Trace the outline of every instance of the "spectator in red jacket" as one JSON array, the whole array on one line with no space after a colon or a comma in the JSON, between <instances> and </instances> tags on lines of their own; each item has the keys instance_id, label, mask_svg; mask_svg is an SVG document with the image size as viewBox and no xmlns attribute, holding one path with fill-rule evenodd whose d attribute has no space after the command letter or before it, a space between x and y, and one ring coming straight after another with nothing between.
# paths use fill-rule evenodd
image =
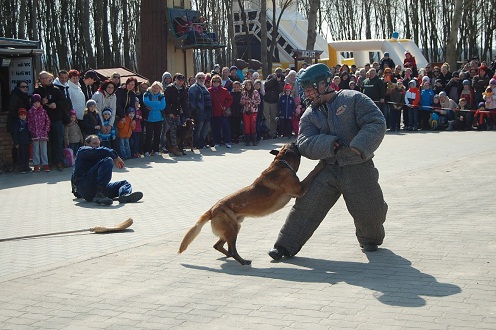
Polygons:
<instances>
[{"instance_id":1,"label":"spectator in red jacket","mask_svg":"<svg viewBox=\"0 0 496 330\"><path fill-rule=\"evenodd\" d=\"M208 88L208 90L211 96L212 108L212 112L211 127L215 146L219 148L223 140L227 148L231 148L231 135L228 117L224 114L224 110L232 105L233 99L231 95L227 89L221 86L222 81L220 75L214 75L211 80L212 86Z\"/></svg>"}]
</instances>

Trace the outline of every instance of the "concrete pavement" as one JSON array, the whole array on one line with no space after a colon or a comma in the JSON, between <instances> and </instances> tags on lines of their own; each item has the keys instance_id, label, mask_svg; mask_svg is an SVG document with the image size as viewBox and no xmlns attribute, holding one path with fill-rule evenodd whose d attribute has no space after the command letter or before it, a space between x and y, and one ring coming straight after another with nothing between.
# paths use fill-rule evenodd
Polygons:
<instances>
[{"instance_id":1,"label":"concrete pavement","mask_svg":"<svg viewBox=\"0 0 496 330\"><path fill-rule=\"evenodd\" d=\"M257 147L234 146L230 149L206 150L180 158L156 157L127 161L125 170L115 170L114 179L127 179L146 195L142 203L104 207L73 199L70 193L70 171L16 175L0 175L0 187L2 238L88 228L99 225L112 226L130 217L136 221L128 232L102 235L85 233L0 242L0 328L5 329L142 329L191 329L201 327L208 329L240 328L245 329L496 329L495 222L496 132L418 132L407 134L387 134L374 160L381 174L380 182L389 206L384 244L378 252L363 254L355 240L353 222L342 200L336 204L314 235L296 257L278 263L271 261L266 252L272 245L292 203L271 216L245 220L238 239L238 250L241 256L252 261L252 266L242 266L212 249L216 239L208 225L182 255L176 255L179 243L188 228L218 199L252 182L273 159L267 151L284 143L284 139L264 141ZM315 163L304 158L299 174L300 178L307 174Z\"/></svg>"}]
</instances>

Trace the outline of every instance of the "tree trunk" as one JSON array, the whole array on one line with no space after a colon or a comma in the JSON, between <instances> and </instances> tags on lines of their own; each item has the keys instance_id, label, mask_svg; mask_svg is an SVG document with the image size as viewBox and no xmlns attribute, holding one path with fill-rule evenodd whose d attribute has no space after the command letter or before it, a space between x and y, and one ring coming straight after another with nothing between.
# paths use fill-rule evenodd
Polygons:
<instances>
[{"instance_id":1,"label":"tree trunk","mask_svg":"<svg viewBox=\"0 0 496 330\"><path fill-rule=\"evenodd\" d=\"M365 23L365 38L368 39L372 39L371 30L370 20L368 19L364 19ZM364 17L370 17L371 11L371 5L369 2L365 1L364 3L363 1L364 11Z\"/></svg>"},{"instance_id":2,"label":"tree trunk","mask_svg":"<svg viewBox=\"0 0 496 330\"><path fill-rule=\"evenodd\" d=\"M114 66L121 66L121 58L120 54L123 49L119 49L119 43L120 37L119 39L118 29L120 20L119 15L119 10L117 2L119 0L110 0L110 22L112 39L111 43L112 45L112 49L111 54L114 56L112 61Z\"/></svg>"},{"instance_id":3,"label":"tree trunk","mask_svg":"<svg viewBox=\"0 0 496 330\"><path fill-rule=\"evenodd\" d=\"M313 50L315 46L317 31L316 32L317 17L317 13L320 6L320 0L309 0L308 19L308 29L307 34L308 36L306 46L306 50ZM306 61L307 64L311 64L311 59L307 58ZM296 67L295 70L299 70Z\"/></svg>"},{"instance_id":4,"label":"tree trunk","mask_svg":"<svg viewBox=\"0 0 496 330\"><path fill-rule=\"evenodd\" d=\"M90 28L89 24L90 20L89 8L90 8L89 0L83 0L82 24L83 29L84 49L87 55L88 66L91 68L96 68L96 63L91 42L92 38L90 32Z\"/></svg>"},{"instance_id":5,"label":"tree trunk","mask_svg":"<svg viewBox=\"0 0 496 330\"><path fill-rule=\"evenodd\" d=\"M103 67L112 67L114 62L112 56L110 36L109 29L109 17L108 13L109 7L109 0L104 0L102 10L103 8L102 15L102 43L101 43L103 50Z\"/></svg>"},{"instance_id":6,"label":"tree trunk","mask_svg":"<svg viewBox=\"0 0 496 330\"><path fill-rule=\"evenodd\" d=\"M457 49L458 31L460 26L462 13L463 0L455 0L455 7L453 11L453 15L451 23L451 27L449 35L446 44L446 60L449 64L452 72L457 69L458 50Z\"/></svg>"},{"instance_id":7,"label":"tree trunk","mask_svg":"<svg viewBox=\"0 0 496 330\"><path fill-rule=\"evenodd\" d=\"M93 18L94 30L94 36L95 34L94 41L95 45L99 45L95 49L96 63L96 67L101 67L104 62L105 55L104 54L104 49L103 45L104 45L102 38L104 26L105 26L104 22L105 22L103 15L103 1L95 1L94 4Z\"/></svg>"},{"instance_id":8,"label":"tree trunk","mask_svg":"<svg viewBox=\"0 0 496 330\"><path fill-rule=\"evenodd\" d=\"M130 40L129 36L130 36L129 30L133 27L132 26L133 23L129 21L128 5L124 2L122 6L121 5L122 11L122 22L121 26L123 33L123 47L122 51L124 56L124 65L127 69L131 67L131 59L130 54L132 50L131 49Z\"/></svg>"},{"instance_id":9,"label":"tree trunk","mask_svg":"<svg viewBox=\"0 0 496 330\"><path fill-rule=\"evenodd\" d=\"M62 69L70 70L69 58L70 48L70 44L74 41L69 39L67 31L67 24L70 22L69 17L69 3L66 1L60 1L60 9L59 16L58 20L60 21L59 29L59 33L60 39L59 37L57 41L58 45L57 49L59 50L58 57L59 55L59 68Z\"/></svg>"},{"instance_id":10,"label":"tree trunk","mask_svg":"<svg viewBox=\"0 0 496 330\"><path fill-rule=\"evenodd\" d=\"M27 38L26 37L26 21L27 11L26 13L27 5L26 0L21 0L19 6L19 11L18 30L18 38L23 39Z\"/></svg>"},{"instance_id":11,"label":"tree trunk","mask_svg":"<svg viewBox=\"0 0 496 330\"><path fill-rule=\"evenodd\" d=\"M267 42L268 38L267 31L267 0L261 0L260 20L261 28L261 54L262 70L262 74L265 79L270 73L268 66L268 57Z\"/></svg>"},{"instance_id":12,"label":"tree trunk","mask_svg":"<svg viewBox=\"0 0 496 330\"><path fill-rule=\"evenodd\" d=\"M245 33L245 40L247 48L245 54L246 52L246 57L247 59L251 59L251 40L249 31L249 27L247 21L247 17L245 9L242 0L238 0L238 4L240 8L241 13L241 17L243 24L243 29Z\"/></svg>"}]
</instances>

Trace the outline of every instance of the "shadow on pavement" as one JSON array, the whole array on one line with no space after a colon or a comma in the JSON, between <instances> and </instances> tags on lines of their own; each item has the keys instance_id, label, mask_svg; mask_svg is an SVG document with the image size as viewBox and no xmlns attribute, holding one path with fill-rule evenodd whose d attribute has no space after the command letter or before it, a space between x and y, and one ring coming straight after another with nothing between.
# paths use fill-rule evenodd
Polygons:
<instances>
[{"instance_id":1,"label":"shadow on pavement","mask_svg":"<svg viewBox=\"0 0 496 330\"><path fill-rule=\"evenodd\" d=\"M456 294L461 292L461 288L453 284L438 282L435 277L413 268L410 261L386 249L381 249L376 252L366 254L370 263L364 263L315 259L301 257L285 258L283 263L295 265L301 268L274 267L268 268L257 268L242 266L236 261L230 259L225 263L221 265L222 270L201 266L182 264L185 268L235 275L277 279L287 281L309 283L323 283L336 284L342 282L376 291L374 295L379 301L387 305L409 307L420 307L425 305L427 301L421 296L444 297Z\"/></svg>"}]
</instances>

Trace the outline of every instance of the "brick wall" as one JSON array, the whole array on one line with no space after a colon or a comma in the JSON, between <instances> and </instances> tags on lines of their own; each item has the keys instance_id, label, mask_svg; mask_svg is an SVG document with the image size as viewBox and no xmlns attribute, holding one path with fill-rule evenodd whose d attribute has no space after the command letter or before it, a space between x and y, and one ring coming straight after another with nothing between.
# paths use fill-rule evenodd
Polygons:
<instances>
[{"instance_id":1,"label":"brick wall","mask_svg":"<svg viewBox=\"0 0 496 330\"><path fill-rule=\"evenodd\" d=\"M11 154L12 146L12 140L10 135L11 134L7 132L6 127L7 118L8 112L0 112L0 169L3 169L6 163L12 163L12 158Z\"/></svg>"}]
</instances>

